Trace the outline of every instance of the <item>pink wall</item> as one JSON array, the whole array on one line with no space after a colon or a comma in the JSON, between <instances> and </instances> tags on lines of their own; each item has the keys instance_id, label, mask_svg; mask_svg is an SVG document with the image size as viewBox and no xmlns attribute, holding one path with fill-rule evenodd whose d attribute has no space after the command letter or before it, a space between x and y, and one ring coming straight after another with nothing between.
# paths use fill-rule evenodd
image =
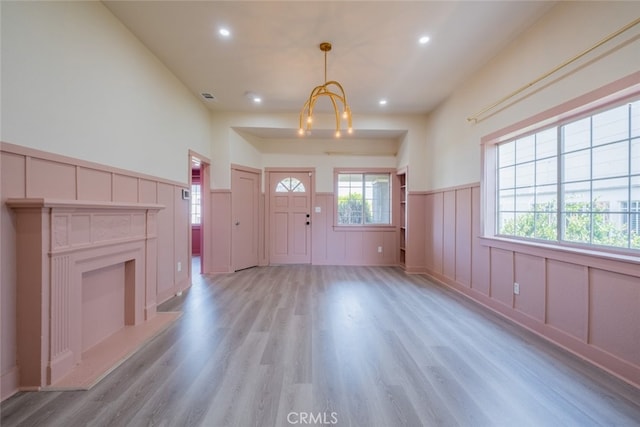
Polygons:
<instances>
[{"instance_id":1,"label":"pink wall","mask_svg":"<svg viewBox=\"0 0 640 427\"><path fill-rule=\"evenodd\" d=\"M181 199L181 189L186 187L182 184L159 179L152 177L10 144L2 143L0 151L1 191L0 218L2 254L0 271L1 277L1 302L0 388L2 400L16 391L19 372L16 361L16 285L17 281L16 264L16 214L4 204L7 198L44 198L74 200L146 203L156 203L166 206L158 214L157 251L158 271L147 272L148 280L157 281L157 295L152 296L155 302L160 303L188 286L188 203ZM182 265L182 271L178 273L176 267L179 261Z\"/></svg>"},{"instance_id":2,"label":"pink wall","mask_svg":"<svg viewBox=\"0 0 640 427\"><path fill-rule=\"evenodd\" d=\"M640 270L637 261L608 258L519 243L511 241L480 238L480 189L477 184L414 195L424 201L411 203L408 209L424 209L425 257L422 270L415 264L412 272L423 272L508 318L635 385L640 385L640 313ZM520 293L516 296L512 290L514 281L520 284Z\"/></svg>"},{"instance_id":3,"label":"pink wall","mask_svg":"<svg viewBox=\"0 0 640 427\"><path fill-rule=\"evenodd\" d=\"M315 193L312 197L313 208L311 213L312 231L312 256L311 263L315 265L398 265L399 228L395 226L377 228L373 227L360 229L334 228L334 195L330 193ZM211 254L205 256L208 267L207 272L214 273L232 272L231 259L231 191L225 190L211 191L211 217L213 242ZM261 250L259 251L260 265L268 265L268 255L265 248L269 248L268 237L265 227L261 226L259 240ZM264 195L261 195L260 224L264 224ZM419 233L413 240L413 245L422 241ZM315 212L315 207L319 207L321 212ZM398 215L398 208L392 215ZM378 252L378 247L382 247L382 252Z\"/></svg>"},{"instance_id":4,"label":"pink wall","mask_svg":"<svg viewBox=\"0 0 640 427\"><path fill-rule=\"evenodd\" d=\"M362 230L358 229L334 229L334 195L330 193L316 193L313 202L313 207L320 207L321 212L317 213L312 210L312 264L321 265L398 265L398 244L399 232L396 227L392 227L376 229L370 228ZM378 247L382 247L382 253L378 252Z\"/></svg>"}]
</instances>

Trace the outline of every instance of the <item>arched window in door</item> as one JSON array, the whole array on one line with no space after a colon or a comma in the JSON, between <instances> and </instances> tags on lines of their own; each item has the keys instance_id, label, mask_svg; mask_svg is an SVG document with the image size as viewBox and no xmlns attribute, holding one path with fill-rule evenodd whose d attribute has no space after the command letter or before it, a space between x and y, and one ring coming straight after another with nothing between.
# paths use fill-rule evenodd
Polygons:
<instances>
[{"instance_id":1,"label":"arched window in door","mask_svg":"<svg viewBox=\"0 0 640 427\"><path fill-rule=\"evenodd\" d=\"M292 177L286 177L279 182L276 186L276 192L305 192L306 190L302 182L296 178Z\"/></svg>"}]
</instances>

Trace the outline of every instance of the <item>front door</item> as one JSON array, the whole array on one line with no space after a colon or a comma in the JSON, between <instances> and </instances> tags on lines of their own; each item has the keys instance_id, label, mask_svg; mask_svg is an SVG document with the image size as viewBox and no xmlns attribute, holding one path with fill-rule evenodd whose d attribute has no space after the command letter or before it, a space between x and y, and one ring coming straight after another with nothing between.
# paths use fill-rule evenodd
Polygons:
<instances>
[{"instance_id":1,"label":"front door","mask_svg":"<svg viewBox=\"0 0 640 427\"><path fill-rule=\"evenodd\" d=\"M234 271L256 266L258 265L258 248L259 224L258 220L259 212L260 182L259 174L244 170L232 169L232 264Z\"/></svg>"},{"instance_id":2,"label":"front door","mask_svg":"<svg viewBox=\"0 0 640 427\"><path fill-rule=\"evenodd\" d=\"M311 172L279 172L271 171L269 175L269 192L270 264L298 264L311 263Z\"/></svg>"}]
</instances>

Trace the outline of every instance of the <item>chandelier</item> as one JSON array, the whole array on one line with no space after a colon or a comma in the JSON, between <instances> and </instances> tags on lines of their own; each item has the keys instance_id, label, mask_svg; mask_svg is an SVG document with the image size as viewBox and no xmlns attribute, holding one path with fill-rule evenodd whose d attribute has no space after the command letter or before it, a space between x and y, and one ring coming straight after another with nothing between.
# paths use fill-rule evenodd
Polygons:
<instances>
[{"instance_id":1,"label":"chandelier","mask_svg":"<svg viewBox=\"0 0 640 427\"><path fill-rule=\"evenodd\" d=\"M299 117L299 135L311 134L313 119L313 111L316 103L319 97L324 96L328 96L334 109L336 128L335 137L339 138L341 135L341 120L346 120L347 124L347 131L350 135L353 132L351 111L346 99L346 95L342 86L338 81L327 81L327 54L332 48L331 43L324 42L319 45L320 50L324 52L324 69L325 83L314 88L301 110ZM342 106L342 114L340 111Z\"/></svg>"}]
</instances>

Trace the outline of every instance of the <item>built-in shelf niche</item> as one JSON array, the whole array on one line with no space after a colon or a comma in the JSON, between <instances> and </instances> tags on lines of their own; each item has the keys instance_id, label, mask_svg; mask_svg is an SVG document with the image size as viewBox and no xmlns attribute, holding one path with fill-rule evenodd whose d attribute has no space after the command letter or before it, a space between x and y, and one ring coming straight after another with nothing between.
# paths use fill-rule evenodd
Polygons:
<instances>
[{"instance_id":1,"label":"built-in shelf niche","mask_svg":"<svg viewBox=\"0 0 640 427\"><path fill-rule=\"evenodd\" d=\"M406 264L407 228L407 172L405 168L397 172L398 182L399 180L400 196L400 202L399 211L400 215L399 234L399 265L405 268Z\"/></svg>"}]
</instances>

